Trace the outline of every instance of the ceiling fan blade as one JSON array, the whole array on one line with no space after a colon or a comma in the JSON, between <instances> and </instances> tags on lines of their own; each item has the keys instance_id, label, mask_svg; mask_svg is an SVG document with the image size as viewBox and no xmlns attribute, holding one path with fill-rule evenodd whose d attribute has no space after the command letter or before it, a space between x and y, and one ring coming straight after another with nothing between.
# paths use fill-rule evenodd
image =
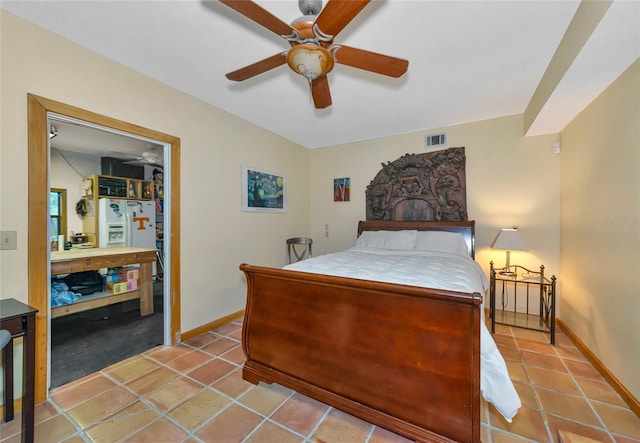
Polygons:
<instances>
[{"instance_id":1,"label":"ceiling fan blade","mask_svg":"<svg viewBox=\"0 0 640 443\"><path fill-rule=\"evenodd\" d=\"M263 73L286 63L286 54L285 52L279 53L255 63L226 74L226 76L229 80L241 82L252 77Z\"/></svg>"},{"instance_id":2,"label":"ceiling fan blade","mask_svg":"<svg viewBox=\"0 0 640 443\"><path fill-rule=\"evenodd\" d=\"M142 156L138 154L114 151L108 151L102 153L101 156L106 157L119 159L138 160L142 158Z\"/></svg>"},{"instance_id":3,"label":"ceiling fan blade","mask_svg":"<svg viewBox=\"0 0 640 443\"><path fill-rule=\"evenodd\" d=\"M334 55L334 61L338 63L392 77L400 77L407 71L409 62L406 60L347 46L341 45L331 45L329 48Z\"/></svg>"},{"instance_id":4,"label":"ceiling fan blade","mask_svg":"<svg viewBox=\"0 0 640 443\"><path fill-rule=\"evenodd\" d=\"M296 33L296 31L288 24L284 22L257 4L250 0L218 0L224 4L276 34L285 37Z\"/></svg>"},{"instance_id":5,"label":"ceiling fan blade","mask_svg":"<svg viewBox=\"0 0 640 443\"><path fill-rule=\"evenodd\" d=\"M315 108L320 109L326 108L332 104L331 96L327 77L326 74L315 79L311 83L311 90L314 102Z\"/></svg>"},{"instance_id":6,"label":"ceiling fan blade","mask_svg":"<svg viewBox=\"0 0 640 443\"><path fill-rule=\"evenodd\" d=\"M370 1L371 0L329 0L314 22L322 33L335 37Z\"/></svg>"},{"instance_id":7,"label":"ceiling fan blade","mask_svg":"<svg viewBox=\"0 0 640 443\"><path fill-rule=\"evenodd\" d=\"M162 167L164 166L162 161L146 160L134 160L130 161L126 161L122 163L124 164L138 166L151 166Z\"/></svg>"}]
</instances>

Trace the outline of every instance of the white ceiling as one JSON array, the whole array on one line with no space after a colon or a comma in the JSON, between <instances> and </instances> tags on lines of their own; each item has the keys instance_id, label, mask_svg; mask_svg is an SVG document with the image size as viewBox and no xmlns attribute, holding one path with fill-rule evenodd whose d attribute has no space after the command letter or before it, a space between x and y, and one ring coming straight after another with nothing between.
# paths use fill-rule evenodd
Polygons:
<instances>
[{"instance_id":1,"label":"white ceiling","mask_svg":"<svg viewBox=\"0 0 640 443\"><path fill-rule=\"evenodd\" d=\"M50 139L50 147L58 150L84 153L89 155L131 159L137 158L146 152L163 156L163 146L147 139L132 136L131 134L119 133L109 129L93 125L89 126L86 122L79 122L53 115L49 117ZM55 137L51 137L51 133L55 133Z\"/></svg>"},{"instance_id":2,"label":"white ceiling","mask_svg":"<svg viewBox=\"0 0 640 443\"><path fill-rule=\"evenodd\" d=\"M286 41L216 1L175 0L171 1L26 1L1 0L0 7L146 75L309 148L315 148L396 135L524 112L579 5L579 0L427 1L395 0L373 1L335 38L335 42L409 60L408 73L396 80L338 64L328 76L334 105L321 111L313 107L306 81L285 65L241 83L227 81L224 74L288 49ZM636 0L616 0L553 93L527 135L560 132L568 122L640 56L640 3ZM260 0L256 2L287 23L301 15L296 0Z\"/></svg>"}]
</instances>

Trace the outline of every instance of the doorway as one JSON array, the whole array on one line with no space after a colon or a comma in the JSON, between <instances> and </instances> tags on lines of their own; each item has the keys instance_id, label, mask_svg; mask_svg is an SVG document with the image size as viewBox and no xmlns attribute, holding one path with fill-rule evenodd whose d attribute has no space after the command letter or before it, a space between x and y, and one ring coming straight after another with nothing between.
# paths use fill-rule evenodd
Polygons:
<instances>
[{"instance_id":1,"label":"doorway","mask_svg":"<svg viewBox=\"0 0 640 443\"><path fill-rule=\"evenodd\" d=\"M107 279L108 266L93 270L83 267L80 272L51 275L50 306L50 366L49 389L53 389L170 341L165 315L171 312L163 297L170 282L170 274L165 280L161 264L164 253L164 163L169 161L169 145L129 134L117 133L110 129L49 113L49 176L52 189L50 207L50 236L52 240L51 260L68 259L79 254L95 257L107 248L117 251L127 247L137 247L159 251L151 267L153 275L146 290L142 292L138 264L130 273L116 263ZM115 195L107 184L125 177L131 187L126 200ZM111 221L125 230L118 231L119 236L111 241L96 237ZM102 209L97 214L98 202L116 205L122 212L111 211L112 217ZM64 190L69 205L58 198L55 189ZM141 304L152 312L140 313ZM126 285L125 289L113 290ZM133 220L139 221L134 227Z\"/></svg>"},{"instance_id":2,"label":"doorway","mask_svg":"<svg viewBox=\"0 0 640 443\"><path fill-rule=\"evenodd\" d=\"M170 220L170 230L164 238L169 238L165 252L165 273L169 276L165 303L171 309L165 335L167 344L175 344L179 342L180 318L180 256L179 219L180 197L179 191L180 175L180 140L173 136L118 120L28 93L28 155L29 175L28 179L29 195L28 258L29 294L29 304L39 310L36 323L36 364L35 397L36 404L47 399L48 390L50 347L49 312L49 255L50 245L48 219L49 189L49 133L47 121L50 113L106 128L111 130L161 142L168 146L170 161L166 166L168 180L165 185L170 196L168 216Z\"/></svg>"}]
</instances>

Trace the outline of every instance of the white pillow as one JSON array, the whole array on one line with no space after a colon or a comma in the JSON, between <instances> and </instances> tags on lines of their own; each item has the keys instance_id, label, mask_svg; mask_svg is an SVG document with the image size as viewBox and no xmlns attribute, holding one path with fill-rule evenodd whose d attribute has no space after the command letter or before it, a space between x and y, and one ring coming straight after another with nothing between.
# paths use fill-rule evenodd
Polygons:
<instances>
[{"instance_id":1,"label":"white pillow","mask_svg":"<svg viewBox=\"0 0 640 443\"><path fill-rule=\"evenodd\" d=\"M387 231L380 230L378 231L364 231L358 238L356 244L357 247L361 247L385 249L406 250L413 250L417 231L413 230Z\"/></svg>"},{"instance_id":2,"label":"white pillow","mask_svg":"<svg viewBox=\"0 0 640 443\"><path fill-rule=\"evenodd\" d=\"M462 255L469 256L469 250L462 234L443 231L418 231L416 235L415 250L440 252L451 253Z\"/></svg>"}]
</instances>

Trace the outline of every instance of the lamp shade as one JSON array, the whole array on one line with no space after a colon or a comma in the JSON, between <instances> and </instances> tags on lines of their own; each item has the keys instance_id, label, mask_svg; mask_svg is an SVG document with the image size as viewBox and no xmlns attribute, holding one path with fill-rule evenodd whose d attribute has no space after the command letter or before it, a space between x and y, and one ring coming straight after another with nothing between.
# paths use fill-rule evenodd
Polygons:
<instances>
[{"instance_id":1,"label":"lamp shade","mask_svg":"<svg viewBox=\"0 0 640 443\"><path fill-rule=\"evenodd\" d=\"M524 251L528 250L528 249L522 238L519 233L517 228L502 228L499 232L491 246L491 247L495 249L512 250L520 250Z\"/></svg>"}]
</instances>

